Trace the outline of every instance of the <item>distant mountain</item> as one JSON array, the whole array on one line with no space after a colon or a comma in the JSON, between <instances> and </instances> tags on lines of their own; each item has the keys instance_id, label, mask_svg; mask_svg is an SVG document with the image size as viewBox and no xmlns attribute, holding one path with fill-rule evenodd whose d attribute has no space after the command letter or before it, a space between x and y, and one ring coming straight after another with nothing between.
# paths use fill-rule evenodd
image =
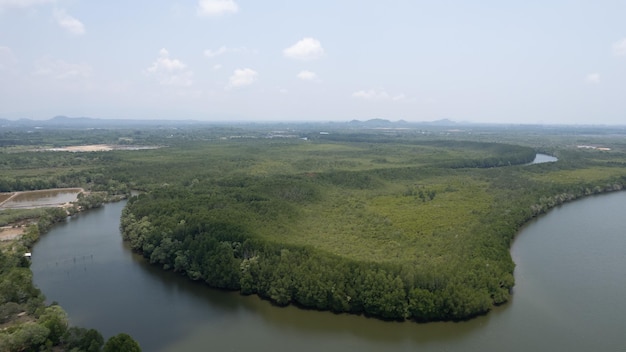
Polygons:
<instances>
[{"instance_id":1,"label":"distant mountain","mask_svg":"<svg viewBox=\"0 0 626 352\"><path fill-rule=\"evenodd\" d=\"M105 128L109 129L124 128L167 128L196 126L219 125L229 125L233 123L225 122L212 122L192 120L143 120L121 119L106 119L86 117L78 117L56 116L47 120L40 120L22 119L16 120L0 119L0 128L27 129L92 129ZM330 122L326 123L335 127L344 126L348 128L361 128L365 129L388 128L421 128L425 126L434 127L444 127L465 125L465 123L458 123L449 119L443 119L427 122L408 122L404 120L392 121L381 118L376 118L363 121L355 119L348 122ZM272 125L272 123L252 122L244 123L240 122L236 124L241 126L248 125ZM325 123L321 122L310 122L304 124L324 125ZM273 123L274 124L285 124L288 122ZM292 121L287 124L293 124Z\"/></svg>"},{"instance_id":2,"label":"distant mountain","mask_svg":"<svg viewBox=\"0 0 626 352\"><path fill-rule=\"evenodd\" d=\"M376 118L377 119L372 119L365 121L366 124L375 125L388 125L392 124L392 122L386 119Z\"/></svg>"}]
</instances>

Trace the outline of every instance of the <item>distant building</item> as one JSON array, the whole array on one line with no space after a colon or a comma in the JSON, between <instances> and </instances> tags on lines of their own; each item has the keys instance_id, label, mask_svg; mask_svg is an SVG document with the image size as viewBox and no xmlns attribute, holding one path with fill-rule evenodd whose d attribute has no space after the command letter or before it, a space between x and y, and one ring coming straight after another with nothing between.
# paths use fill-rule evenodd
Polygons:
<instances>
[{"instance_id":1,"label":"distant building","mask_svg":"<svg viewBox=\"0 0 626 352\"><path fill-rule=\"evenodd\" d=\"M578 145L577 148L584 149L590 149L602 151L610 151L611 149L612 148L603 147L599 147L587 145Z\"/></svg>"}]
</instances>

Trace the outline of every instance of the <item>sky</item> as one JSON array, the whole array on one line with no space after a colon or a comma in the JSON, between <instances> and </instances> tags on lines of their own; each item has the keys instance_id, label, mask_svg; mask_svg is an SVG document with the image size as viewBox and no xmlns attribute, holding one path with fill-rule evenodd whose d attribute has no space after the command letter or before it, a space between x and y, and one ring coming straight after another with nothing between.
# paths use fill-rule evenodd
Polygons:
<instances>
[{"instance_id":1,"label":"sky","mask_svg":"<svg viewBox=\"0 0 626 352\"><path fill-rule=\"evenodd\" d=\"M333 0L300 1L288 0L131 0L0 0L0 118L46 119L59 115L75 117L224 121L345 121L377 118L412 121L450 120L487 123L572 124L626 124L626 0L537 0L515 1L477 0Z\"/></svg>"}]
</instances>

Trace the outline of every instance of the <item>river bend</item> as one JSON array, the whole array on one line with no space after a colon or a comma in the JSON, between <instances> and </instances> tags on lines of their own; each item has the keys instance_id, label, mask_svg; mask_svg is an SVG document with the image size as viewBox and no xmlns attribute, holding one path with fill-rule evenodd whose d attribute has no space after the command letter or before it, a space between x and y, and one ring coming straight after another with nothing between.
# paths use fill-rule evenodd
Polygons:
<instances>
[{"instance_id":1,"label":"river bend","mask_svg":"<svg viewBox=\"0 0 626 352\"><path fill-rule=\"evenodd\" d=\"M35 283L51 301L58 301L69 314L72 324L99 329L106 337L125 331L137 339L145 351L315 351L525 351L540 350L585 351L621 351L626 349L626 306L622 303L626 292L626 225L626 192L584 198L555 209L526 225L518 235L511 250L516 264L516 284L512 301L486 315L466 322L426 324L387 322L355 316L303 310L292 307L278 308L255 297L244 297L236 293L214 290L148 264L124 245L119 232L119 219L124 203L107 204L103 208L78 215L55 227L34 246L32 267Z\"/></svg>"}]
</instances>

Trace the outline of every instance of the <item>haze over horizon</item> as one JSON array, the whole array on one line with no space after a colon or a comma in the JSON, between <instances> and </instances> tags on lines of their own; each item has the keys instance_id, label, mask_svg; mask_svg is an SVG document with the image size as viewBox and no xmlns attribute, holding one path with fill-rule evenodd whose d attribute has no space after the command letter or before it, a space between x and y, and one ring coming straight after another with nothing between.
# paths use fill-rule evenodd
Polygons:
<instances>
[{"instance_id":1,"label":"haze over horizon","mask_svg":"<svg viewBox=\"0 0 626 352\"><path fill-rule=\"evenodd\" d=\"M502 3L494 1L465 2L458 0L437 1L324 1L308 2L229 0L90 2L83 0L0 0L0 119L47 119L58 115L106 118L230 121L343 121L379 118L415 122L445 119L483 123L571 124L626 124L626 0L610 0L574 3L567 1Z\"/></svg>"}]
</instances>

